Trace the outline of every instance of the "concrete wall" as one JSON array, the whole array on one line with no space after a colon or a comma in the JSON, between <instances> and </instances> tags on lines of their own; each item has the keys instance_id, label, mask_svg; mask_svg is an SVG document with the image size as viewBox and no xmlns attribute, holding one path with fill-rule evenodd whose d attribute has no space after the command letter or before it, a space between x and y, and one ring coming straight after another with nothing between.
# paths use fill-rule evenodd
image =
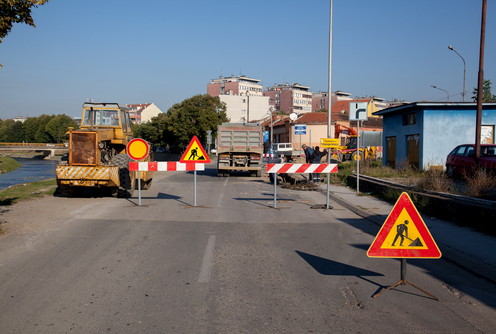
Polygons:
<instances>
[{"instance_id":1,"label":"concrete wall","mask_svg":"<svg viewBox=\"0 0 496 334\"><path fill-rule=\"evenodd\" d=\"M294 135L294 124L292 124L290 131L290 136L292 144L294 149L300 149L302 144L305 144L311 147L320 146L320 138L327 138L327 124L307 124L307 130L305 135Z\"/></svg>"}]
</instances>

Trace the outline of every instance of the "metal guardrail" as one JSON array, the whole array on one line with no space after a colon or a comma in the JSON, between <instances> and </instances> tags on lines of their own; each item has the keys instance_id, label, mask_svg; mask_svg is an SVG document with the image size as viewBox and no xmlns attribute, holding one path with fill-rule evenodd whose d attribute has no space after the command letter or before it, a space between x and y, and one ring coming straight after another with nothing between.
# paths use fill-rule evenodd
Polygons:
<instances>
[{"instance_id":1,"label":"metal guardrail","mask_svg":"<svg viewBox=\"0 0 496 334\"><path fill-rule=\"evenodd\" d=\"M52 148L66 148L65 144L61 143L18 143L0 142L0 147L40 147L47 148L45 147Z\"/></svg>"}]
</instances>

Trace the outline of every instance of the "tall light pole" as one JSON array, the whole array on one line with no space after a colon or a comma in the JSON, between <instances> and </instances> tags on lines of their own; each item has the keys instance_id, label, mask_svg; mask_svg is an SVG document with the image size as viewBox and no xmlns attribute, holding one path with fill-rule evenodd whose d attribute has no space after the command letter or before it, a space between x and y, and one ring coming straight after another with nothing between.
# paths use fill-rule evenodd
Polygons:
<instances>
[{"instance_id":1,"label":"tall light pole","mask_svg":"<svg viewBox=\"0 0 496 334\"><path fill-rule=\"evenodd\" d=\"M453 46L449 45L451 46L448 46L448 49L453 51L462 59L463 63L463 86L462 97L464 103L465 101L465 96L466 92L465 88L466 76L466 63L464 58L455 50Z\"/></svg>"},{"instance_id":2,"label":"tall light pole","mask_svg":"<svg viewBox=\"0 0 496 334\"><path fill-rule=\"evenodd\" d=\"M447 95L447 102L449 102L449 94L447 90L440 88L434 85L431 85L431 87L436 89L444 91Z\"/></svg>"},{"instance_id":3,"label":"tall light pole","mask_svg":"<svg viewBox=\"0 0 496 334\"><path fill-rule=\"evenodd\" d=\"M332 48L333 26L333 0L329 0L329 27L328 64L328 115L327 134L327 138L331 138L331 125L332 103ZM330 175L329 173L327 178L326 201L326 209L330 209ZM330 163L331 158L331 154L329 149L327 160L327 163Z\"/></svg>"},{"instance_id":4,"label":"tall light pole","mask_svg":"<svg viewBox=\"0 0 496 334\"><path fill-rule=\"evenodd\" d=\"M480 151L481 133L482 111L483 107L482 103L483 93L484 71L485 40L486 20L487 0L482 0L481 30L480 39L479 69L478 74L477 102L476 124L475 139L475 154L476 164L479 165L480 159Z\"/></svg>"}]
</instances>

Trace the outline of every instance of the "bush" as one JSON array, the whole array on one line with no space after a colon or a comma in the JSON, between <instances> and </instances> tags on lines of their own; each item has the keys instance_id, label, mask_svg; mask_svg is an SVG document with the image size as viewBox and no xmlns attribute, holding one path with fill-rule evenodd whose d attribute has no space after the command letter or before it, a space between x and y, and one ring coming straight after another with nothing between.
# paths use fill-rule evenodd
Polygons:
<instances>
[{"instance_id":1,"label":"bush","mask_svg":"<svg viewBox=\"0 0 496 334\"><path fill-rule=\"evenodd\" d=\"M474 174L469 176L465 176L465 181L467 185L467 195L473 197L486 198L491 196L496 190L496 177L487 173L483 170L477 170Z\"/></svg>"},{"instance_id":2,"label":"bush","mask_svg":"<svg viewBox=\"0 0 496 334\"><path fill-rule=\"evenodd\" d=\"M424 190L439 192L446 192L444 193L454 192L454 189L452 181L444 172L445 171L434 169L430 169L420 174L420 177L418 181L416 186L421 189Z\"/></svg>"}]
</instances>

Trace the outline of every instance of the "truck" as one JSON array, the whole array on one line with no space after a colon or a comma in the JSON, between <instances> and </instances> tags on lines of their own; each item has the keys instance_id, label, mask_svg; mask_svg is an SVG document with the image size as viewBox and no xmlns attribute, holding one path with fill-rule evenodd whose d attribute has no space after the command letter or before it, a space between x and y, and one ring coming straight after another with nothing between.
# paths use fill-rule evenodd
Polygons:
<instances>
[{"instance_id":1,"label":"truck","mask_svg":"<svg viewBox=\"0 0 496 334\"><path fill-rule=\"evenodd\" d=\"M223 123L218 126L217 137L217 176L223 176L233 171L241 171L248 172L252 175L259 177L262 175L263 137L263 133L261 125L257 123Z\"/></svg>"},{"instance_id":2,"label":"truck","mask_svg":"<svg viewBox=\"0 0 496 334\"><path fill-rule=\"evenodd\" d=\"M271 152L276 155L279 156L283 156L285 159L285 161L293 161L297 158L305 154L303 150L295 150L292 143L273 143L272 151Z\"/></svg>"},{"instance_id":3,"label":"truck","mask_svg":"<svg viewBox=\"0 0 496 334\"><path fill-rule=\"evenodd\" d=\"M68 145L69 149L68 158L56 165L56 178L59 194L68 196L83 188L92 189L109 189L112 196L119 197L131 197L138 183L137 178L139 174L142 189L150 189L153 174L149 172L129 172L129 166L130 158L126 152L127 145L133 136L128 108L117 103L91 103L83 103L80 129L68 128ZM141 161L149 161L153 158L149 156Z\"/></svg>"}]
</instances>

